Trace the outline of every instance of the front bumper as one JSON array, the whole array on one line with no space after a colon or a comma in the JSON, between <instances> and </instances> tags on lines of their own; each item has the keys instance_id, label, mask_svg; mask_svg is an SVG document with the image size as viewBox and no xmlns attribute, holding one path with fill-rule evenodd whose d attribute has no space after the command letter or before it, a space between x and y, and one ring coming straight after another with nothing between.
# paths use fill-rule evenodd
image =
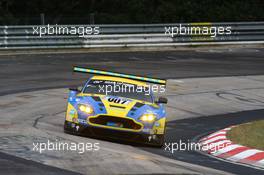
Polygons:
<instances>
[{"instance_id":1,"label":"front bumper","mask_svg":"<svg viewBox=\"0 0 264 175\"><path fill-rule=\"evenodd\" d=\"M99 138L115 140L120 141L120 140L132 142L148 144L153 144L155 145L160 143L164 136L160 134L149 134L141 132L132 132L128 131L116 130L98 127L92 126L85 126L67 121L65 121L64 130L67 132L84 136L90 136Z\"/></svg>"}]
</instances>

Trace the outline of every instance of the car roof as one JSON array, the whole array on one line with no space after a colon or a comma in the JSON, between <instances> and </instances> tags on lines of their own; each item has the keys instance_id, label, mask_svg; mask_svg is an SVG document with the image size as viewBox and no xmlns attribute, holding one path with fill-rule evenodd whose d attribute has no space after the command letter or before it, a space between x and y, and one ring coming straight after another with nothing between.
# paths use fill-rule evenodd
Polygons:
<instances>
[{"instance_id":1,"label":"car roof","mask_svg":"<svg viewBox=\"0 0 264 175\"><path fill-rule=\"evenodd\" d=\"M105 80L114 81L127 83L132 84L139 86L147 86L147 83L145 82L138 81L126 78L115 77L111 76L94 76L90 78L93 80Z\"/></svg>"}]
</instances>

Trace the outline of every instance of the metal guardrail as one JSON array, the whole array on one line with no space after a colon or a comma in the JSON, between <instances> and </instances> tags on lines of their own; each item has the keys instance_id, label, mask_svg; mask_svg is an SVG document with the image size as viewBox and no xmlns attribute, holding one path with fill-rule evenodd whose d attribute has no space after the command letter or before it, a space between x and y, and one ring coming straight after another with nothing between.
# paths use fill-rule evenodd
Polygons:
<instances>
[{"instance_id":1,"label":"metal guardrail","mask_svg":"<svg viewBox=\"0 0 264 175\"><path fill-rule=\"evenodd\" d=\"M237 23L185 23L181 24L184 27L209 27L207 28L216 27L225 27L230 26L232 33L228 35L217 35L216 37L212 37L209 35L199 35L195 34L189 35L176 35L172 37L171 35L165 35L165 28L179 26L180 24L139 24L117 25L96 25L100 31L99 35L90 35L86 37L79 37L79 35L67 35L63 34L57 35L54 34L41 36L34 34L33 27L44 27L42 26L0 26L0 49L4 50L7 49L22 49L69 48L79 48L122 47L145 46L166 46L189 45L216 44L225 42L230 43L239 43L243 42L256 43L264 43L264 22L239 22ZM89 25L74 25L74 27L96 27ZM72 27L68 25L55 25L58 27Z\"/></svg>"}]
</instances>

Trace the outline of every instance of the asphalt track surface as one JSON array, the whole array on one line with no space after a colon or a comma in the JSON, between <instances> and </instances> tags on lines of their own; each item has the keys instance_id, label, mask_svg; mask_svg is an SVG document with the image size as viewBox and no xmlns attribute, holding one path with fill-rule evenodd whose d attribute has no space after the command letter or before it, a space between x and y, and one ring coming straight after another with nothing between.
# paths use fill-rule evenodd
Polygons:
<instances>
[{"instance_id":1,"label":"asphalt track surface","mask_svg":"<svg viewBox=\"0 0 264 175\"><path fill-rule=\"evenodd\" d=\"M152 77L169 78L183 78L227 76L246 75L264 75L264 49L243 48L237 49L200 50L192 51L158 52L104 53L63 54L33 55L4 55L0 56L0 77L1 81L0 88L0 95L24 91L61 87L66 87L72 85L80 84L88 77L85 75L72 75L72 66L77 65L127 73L152 76Z\"/></svg>"},{"instance_id":2,"label":"asphalt track surface","mask_svg":"<svg viewBox=\"0 0 264 175\"><path fill-rule=\"evenodd\" d=\"M47 175L45 174L54 175L60 174L67 175L78 175L78 173L74 172L72 172L57 168L45 165L32 161L17 157L8 154L2 153L0 153L0 173L3 174L7 175L11 174L13 175L18 174L23 175L32 174Z\"/></svg>"},{"instance_id":3,"label":"asphalt track surface","mask_svg":"<svg viewBox=\"0 0 264 175\"><path fill-rule=\"evenodd\" d=\"M64 54L34 55L4 55L0 56L0 76L1 80L0 89L0 95L43 89L62 87L75 86L81 84L87 77L84 75L72 75L71 68L75 65L134 74L145 75L163 78L184 78L247 75L264 75L264 49L222 49L220 50L198 51L156 52L109 53ZM169 123L170 128L167 133L167 141L171 142L175 142L180 139L185 140L193 139L194 137L201 136L230 125L263 118L264 110L250 112L245 112L234 114L227 120L220 120L224 117L223 115L193 119L184 119ZM157 149L147 148L142 148L148 151L175 159L226 171L239 174L263 174L263 171L219 161L200 154L195 152L184 153L180 152L173 154L161 152ZM1 152L0 157L1 168L0 172L6 172L12 174L13 170L20 171L21 173L31 171L41 172L42 169L47 173L51 174L66 173L72 174L72 172L62 170L31 162L25 162L18 158L6 155ZM247 118L248 114L252 117ZM24 168L29 166L32 168Z\"/></svg>"}]
</instances>

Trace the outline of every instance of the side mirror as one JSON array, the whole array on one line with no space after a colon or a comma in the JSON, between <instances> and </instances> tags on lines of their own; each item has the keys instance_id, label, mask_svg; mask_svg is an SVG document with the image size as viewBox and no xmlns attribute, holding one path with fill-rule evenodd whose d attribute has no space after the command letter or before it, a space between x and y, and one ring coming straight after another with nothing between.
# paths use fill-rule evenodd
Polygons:
<instances>
[{"instance_id":1,"label":"side mirror","mask_svg":"<svg viewBox=\"0 0 264 175\"><path fill-rule=\"evenodd\" d=\"M162 103L167 104L168 101L167 98L163 97L159 97L158 101L155 102L158 103Z\"/></svg>"},{"instance_id":2,"label":"side mirror","mask_svg":"<svg viewBox=\"0 0 264 175\"><path fill-rule=\"evenodd\" d=\"M76 89L76 87L72 88L68 88L72 91L81 92L83 88L82 86L78 86Z\"/></svg>"}]
</instances>

